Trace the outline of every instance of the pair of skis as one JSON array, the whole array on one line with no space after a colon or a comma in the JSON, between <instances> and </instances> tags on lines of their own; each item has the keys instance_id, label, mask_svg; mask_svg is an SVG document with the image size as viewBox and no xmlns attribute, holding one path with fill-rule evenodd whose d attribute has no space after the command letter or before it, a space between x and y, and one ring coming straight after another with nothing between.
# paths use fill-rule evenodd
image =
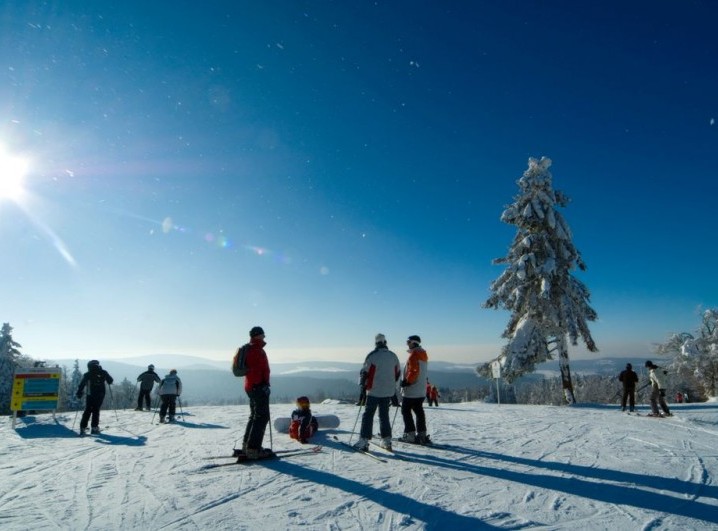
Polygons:
<instances>
[{"instance_id":1,"label":"pair of skis","mask_svg":"<svg viewBox=\"0 0 718 531\"><path fill-rule=\"evenodd\" d=\"M245 455L241 453L232 455L216 456L202 458L211 460L216 459L235 459L235 461L224 463L216 463L205 465L200 469L205 470L226 466L250 464L267 460L272 460L281 459L298 455L308 455L320 453L323 446L315 446L308 448L304 448L281 450L274 451L269 455L255 459L247 459Z\"/></svg>"}]
</instances>

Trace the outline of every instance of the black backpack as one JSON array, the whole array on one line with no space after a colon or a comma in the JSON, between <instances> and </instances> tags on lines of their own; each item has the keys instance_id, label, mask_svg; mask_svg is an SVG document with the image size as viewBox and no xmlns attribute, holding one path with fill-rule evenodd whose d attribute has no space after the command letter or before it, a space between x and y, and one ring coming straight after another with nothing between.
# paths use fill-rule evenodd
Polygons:
<instances>
[{"instance_id":1,"label":"black backpack","mask_svg":"<svg viewBox=\"0 0 718 531\"><path fill-rule=\"evenodd\" d=\"M250 344L246 344L241 347L237 349L237 351L234 356L232 364L232 371L235 377L243 377L247 374L246 357L248 350L249 352Z\"/></svg>"}]
</instances>

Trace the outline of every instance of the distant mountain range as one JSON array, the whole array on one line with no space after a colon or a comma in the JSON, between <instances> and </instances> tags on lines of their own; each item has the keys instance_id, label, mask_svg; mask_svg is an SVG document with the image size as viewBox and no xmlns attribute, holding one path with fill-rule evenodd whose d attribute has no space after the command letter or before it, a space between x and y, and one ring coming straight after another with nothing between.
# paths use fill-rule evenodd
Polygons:
<instances>
[{"instance_id":1,"label":"distant mountain range","mask_svg":"<svg viewBox=\"0 0 718 531\"><path fill-rule=\"evenodd\" d=\"M190 404L222 404L235 403L246 398L243 388L244 380L233 376L230 370L230 360L218 361L189 356L159 354L118 360L101 360L103 366L119 384L125 378L134 384L138 375L145 370L150 363L155 365L157 374L162 378L172 368L176 369L183 383L183 402ZM359 396L358 377L361 363L314 361L287 363L271 363L272 376L272 394L274 401L293 402L297 396L306 395L315 400L327 397L353 399ZM442 389L462 389L487 386L491 382L478 376L475 371L476 365L431 361L429 375L431 382ZM600 358L591 360L575 360L570 363L572 374L618 375L629 361L640 375L645 360L622 358ZM539 366L535 373L524 378L556 377L559 373L558 360L553 360ZM70 374L75 360L64 359L48 361L49 365L65 366ZM85 372L87 360L81 359L80 370ZM655 359L653 361L660 364L663 360Z\"/></svg>"}]
</instances>

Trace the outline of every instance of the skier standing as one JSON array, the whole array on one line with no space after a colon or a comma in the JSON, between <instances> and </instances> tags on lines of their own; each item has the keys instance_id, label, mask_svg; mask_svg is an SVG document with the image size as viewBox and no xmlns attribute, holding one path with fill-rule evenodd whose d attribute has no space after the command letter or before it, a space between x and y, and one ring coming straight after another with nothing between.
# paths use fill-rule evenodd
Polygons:
<instances>
[{"instance_id":1,"label":"skier standing","mask_svg":"<svg viewBox=\"0 0 718 531\"><path fill-rule=\"evenodd\" d=\"M249 399L250 414L243 438L243 451L248 459L257 459L272 456L272 451L261 446L270 415L269 399L270 395L270 369L267 355L264 349L265 343L265 333L261 327L255 326L249 332L250 339L249 348L246 354L245 363L247 370L245 377L244 387Z\"/></svg>"},{"instance_id":2,"label":"skier standing","mask_svg":"<svg viewBox=\"0 0 718 531\"><path fill-rule=\"evenodd\" d=\"M83 391L87 386L86 405L81 418L80 425L80 435L84 436L87 431L88 420L91 422L91 434L99 434L100 411L105 395L105 382L110 386L113 382L113 378L100 365L99 361L93 359L87 364L88 372L84 373L76 394L77 399L81 399L83 395Z\"/></svg>"},{"instance_id":3,"label":"skier standing","mask_svg":"<svg viewBox=\"0 0 718 531\"><path fill-rule=\"evenodd\" d=\"M303 444L307 443L308 441L316 432L318 428L318 422L311 412L309 399L305 396L300 396L296 401L297 408L292 412L289 433L290 437L297 440Z\"/></svg>"},{"instance_id":4,"label":"skier standing","mask_svg":"<svg viewBox=\"0 0 718 531\"><path fill-rule=\"evenodd\" d=\"M159 423L165 423L165 415L169 412L168 422L174 422L176 409L176 400L181 395L182 389L182 383L180 379L177 375L177 370L173 369L161 380L158 391L161 399L159 418Z\"/></svg>"},{"instance_id":5,"label":"skier standing","mask_svg":"<svg viewBox=\"0 0 718 531\"><path fill-rule=\"evenodd\" d=\"M653 361L647 360L644 365L649 369L649 377L652 387L650 398L652 412L649 416L661 417L664 416L672 416L668 407L665 401L665 386L663 376L668 373L651 362ZM657 406L659 405L663 412L662 415Z\"/></svg>"},{"instance_id":6,"label":"skier standing","mask_svg":"<svg viewBox=\"0 0 718 531\"><path fill-rule=\"evenodd\" d=\"M423 404L425 396L424 380L428 371L428 354L421 346L421 338L417 335L408 336L407 342L409 356L403 370L403 374L400 384L402 397L401 410L404 423L404 433L401 438L404 442L424 444L430 441L427 433L425 415ZM413 415L417 416L415 424Z\"/></svg>"},{"instance_id":7,"label":"skier standing","mask_svg":"<svg viewBox=\"0 0 718 531\"><path fill-rule=\"evenodd\" d=\"M148 412L151 408L151 399L150 395L155 383L160 383L161 381L158 375L154 371L154 365L150 364L145 372L141 373L137 378L137 382L140 382L140 387L137 402L137 406L136 411L143 411L142 404L143 398Z\"/></svg>"},{"instance_id":8,"label":"skier standing","mask_svg":"<svg viewBox=\"0 0 718 531\"><path fill-rule=\"evenodd\" d=\"M430 392L430 396L428 405L431 406L432 402L435 407L438 407L438 399L441 395L440 396L439 391L436 385L432 385L431 388Z\"/></svg>"},{"instance_id":9,"label":"skier standing","mask_svg":"<svg viewBox=\"0 0 718 531\"><path fill-rule=\"evenodd\" d=\"M392 434L389 416L389 409L392 397L396 395L396 383L401 373L400 363L396 354L388 349L385 336L380 333L375 336L375 349L367 355L363 368L367 375L366 380L366 404L361 424L360 439L353 445L357 450L368 450L368 442L372 437L374 413L379 409L380 433L382 440L380 446L388 450L392 450L391 439Z\"/></svg>"},{"instance_id":10,"label":"skier standing","mask_svg":"<svg viewBox=\"0 0 718 531\"><path fill-rule=\"evenodd\" d=\"M635 371L632 370L632 363L627 363L625 370L621 372L618 379L623 385L622 401L621 402L622 411L626 411L627 400L629 404L629 411L634 413L635 407L635 390L638 380L638 376Z\"/></svg>"}]
</instances>

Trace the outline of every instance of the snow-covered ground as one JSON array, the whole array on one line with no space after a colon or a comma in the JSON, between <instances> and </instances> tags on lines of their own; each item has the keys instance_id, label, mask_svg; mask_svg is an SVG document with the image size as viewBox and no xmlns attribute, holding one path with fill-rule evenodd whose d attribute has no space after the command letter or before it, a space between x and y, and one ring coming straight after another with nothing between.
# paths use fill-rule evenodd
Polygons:
<instances>
[{"instance_id":1,"label":"snow-covered ground","mask_svg":"<svg viewBox=\"0 0 718 531\"><path fill-rule=\"evenodd\" d=\"M479 404L445 404L427 411L430 432L436 441L454 445L446 450L396 444L396 456L373 451L387 462L380 462L339 445L332 436L348 441L357 416L358 407L330 402L312 405L315 413L339 415L341 428L318 434L315 442L324 446L320 454L294 456L286 459L206 469L205 465L229 461L204 458L229 454L242 433L248 410L246 406L187 407L184 419L175 425L152 424L153 413L105 410L102 415L103 435L79 439L74 414L58 414L57 423L47 414L21 418L13 431L10 417L0 419L0 529L82 529L123 530L135 529L248 530L501 529L640 529L695 530L718 529L718 403L674 405L675 417L663 419L625 415L612 406L559 407ZM297 448L300 444L275 431L272 438L275 449ZM292 405L272 405L272 416L288 416ZM403 430L400 414L395 423L395 435Z\"/></svg>"}]
</instances>

